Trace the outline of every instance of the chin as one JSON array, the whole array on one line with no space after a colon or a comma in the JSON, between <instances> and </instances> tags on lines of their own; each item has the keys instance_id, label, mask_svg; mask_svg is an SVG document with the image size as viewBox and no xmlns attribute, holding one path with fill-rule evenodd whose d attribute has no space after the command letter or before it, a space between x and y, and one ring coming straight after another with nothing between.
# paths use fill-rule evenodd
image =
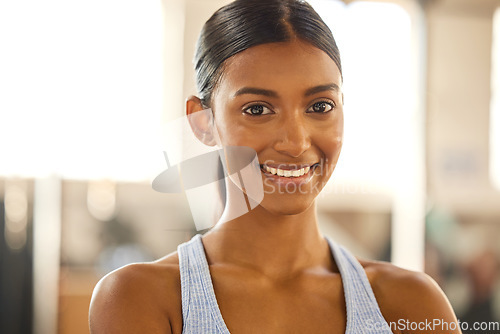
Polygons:
<instances>
[{"instance_id":1,"label":"chin","mask_svg":"<svg viewBox=\"0 0 500 334\"><path fill-rule=\"evenodd\" d=\"M265 197L260 206L267 211L272 213L276 215L296 215L304 212L308 210L314 202L314 200L307 200L303 199L291 200L284 199L282 200L278 200L275 198L272 199L272 201L267 201Z\"/></svg>"}]
</instances>

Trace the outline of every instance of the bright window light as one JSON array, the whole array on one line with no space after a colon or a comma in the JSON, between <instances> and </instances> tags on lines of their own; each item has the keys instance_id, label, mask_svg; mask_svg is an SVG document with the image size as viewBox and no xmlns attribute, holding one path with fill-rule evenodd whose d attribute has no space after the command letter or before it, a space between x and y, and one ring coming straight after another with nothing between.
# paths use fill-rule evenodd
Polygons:
<instances>
[{"instance_id":1,"label":"bright window light","mask_svg":"<svg viewBox=\"0 0 500 334\"><path fill-rule=\"evenodd\" d=\"M493 29L492 65L492 77L491 81L492 89L492 96L490 114L490 178L495 188L500 191L500 60L500 6L495 12L494 16Z\"/></svg>"},{"instance_id":2,"label":"bright window light","mask_svg":"<svg viewBox=\"0 0 500 334\"><path fill-rule=\"evenodd\" d=\"M412 132L405 126L412 126L408 119L414 118L416 96L413 87L415 80L412 76L411 37L411 22L408 13L398 5L378 2L368 2L356 1L347 6L339 1L312 0L310 2L330 27L340 50L343 68L345 101L344 108L345 125L344 144L337 168L332 179L333 183L340 182L362 185L376 191L386 191L390 193L395 183L404 178L405 170L399 167L405 151L403 144L409 140Z\"/></svg>"},{"instance_id":3,"label":"bright window light","mask_svg":"<svg viewBox=\"0 0 500 334\"><path fill-rule=\"evenodd\" d=\"M0 1L0 116L0 176L34 177L55 174L64 178L83 179L145 180L154 176L164 166L157 130L162 120L163 66L163 22L161 1L80 0L68 1L60 0L32 1Z\"/></svg>"}]
</instances>

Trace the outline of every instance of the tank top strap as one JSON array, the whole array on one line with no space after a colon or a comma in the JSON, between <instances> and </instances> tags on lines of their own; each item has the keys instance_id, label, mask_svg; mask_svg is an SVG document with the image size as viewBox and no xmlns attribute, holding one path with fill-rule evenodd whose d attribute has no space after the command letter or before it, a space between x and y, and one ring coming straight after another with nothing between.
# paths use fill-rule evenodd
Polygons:
<instances>
[{"instance_id":1,"label":"tank top strap","mask_svg":"<svg viewBox=\"0 0 500 334\"><path fill-rule=\"evenodd\" d=\"M347 319L346 334L362 333L393 334L389 326L382 314L364 269L356 258L346 249L342 246L337 244L327 237L325 237L329 244L335 260L340 272L343 284L346 305Z\"/></svg>"},{"instance_id":2,"label":"tank top strap","mask_svg":"<svg viewBox=\"0 0 500 334\"><path fill-rule=\"evenodd\" d=\"M179 265L181 282L183 329L182 333L191 333L230 334L224 321L217 302L201 236L198 234L189 241L178 246ZM365 272L358 260L343 247L326 237L333 256L340 271L345 297L347 317L346 334L393 334L382 315Z\"/></svg>"},{"instance_id":3,"label":"tank top strap","mask_svg":"<svg viewBox=\"0 0 500 334\"><path fill-rule=\"evenodd\" d=\"M179 265L181 282L182 312L183 318L183 333L213 333L230 334L222 317L216 298L203 245L200 234L197 234L189 241L178 246Z\"/></svg>"}]
</instances>

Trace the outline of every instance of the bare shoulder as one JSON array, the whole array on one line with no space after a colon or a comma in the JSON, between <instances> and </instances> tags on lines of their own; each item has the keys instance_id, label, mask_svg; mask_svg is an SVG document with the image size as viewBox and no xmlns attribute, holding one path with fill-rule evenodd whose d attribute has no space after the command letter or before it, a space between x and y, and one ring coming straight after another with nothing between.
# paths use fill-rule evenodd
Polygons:
<instances>
[{"instance_id":1,"label":"bare shoulder","mask_svg":"<svg viewBox=\"0 0 500 334\"><path fill-rule=\"evenodd\" d=\"M453 310L446 296L436 282L428 275L422 272L413 271L404 269L387 262L359 260L364 268L382 313L386 320L398 325L400 331L392 329L396 333L442 333L446 325L454 328L457 320ZM409 325L413 326L421 326L423 330L408 330ZM452 331L449 327L448 333L461 333L457 328Z\"/></svg>"},{"instance_id":2,"label":"bare shoulder","mask_svg":"<svg viewBox=\"0 0 500 334\"><path fill-rule=\"evenodd\" d=\"M89 324L91 333L95 334L104 333L175 333L180 332L182 324L180 278L177 253L172 253L155 262L130 264L108 274L99 281L94 290L89 311Z\"/></svg>"}]
</instances>

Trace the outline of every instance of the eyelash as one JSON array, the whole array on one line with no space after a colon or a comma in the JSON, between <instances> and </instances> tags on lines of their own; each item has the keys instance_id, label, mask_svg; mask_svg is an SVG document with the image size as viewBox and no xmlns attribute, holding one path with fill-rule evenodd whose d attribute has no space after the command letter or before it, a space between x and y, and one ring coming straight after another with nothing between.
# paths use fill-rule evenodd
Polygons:
<instances>
[{"instance_id":1,"label":"eyelash","mask_svg":"<svg viewBox=\"0 0 500 334\"><path fill-rule=\"evenodd\" d=\"M307 110L309 113L321 113L325 114L329 112L330 112L335 109L336 104L332 101L326 100L321 100L313 103ZM331 109L327 111L323 112L314 112L314 111L309 112L310 109L314 107L315 104L325 104L329 105Z\"/></svg>"},{"instance_id":2,"label":"eyelash","mask_svg":"<svg viewBox=\"0 0 500 334\"><path fill-rule=\"evenodd\" d=\"M255 107L261 107L269 110L271 109L263 104L259 104L257 103L248 106L243 109L243 113L248 115L251 116L258 116L265 115L273 113L272 112L257 114L252 114L251 112L247 112L247 110L248 110Z\"/></svg>"},{"instance_id":3,"label":"eyelash","mask_svg":"<svg viewBox=\"0 0 500 334\"><path fill-rule=\"evenodd\" d=\"M335 109L335 103L331 101L327 100L322 100L314 102L309 108L308 108L306 112L311 113L316 113L325 114ZM266 115L273 113L270 109L270 108L264 105L265 104L260 104L256 104L250 105L243 109L242 113L246 114L253 117L255 116L259 116ZM327 111L322 112L318 112L310 111L308 111L316 105L317 104L325 104L329 105L331 109ZM270 111L272 112L270 112L257 114L253 114L249 112L246 111L250 109L255 107L262 107L262 109L266 109Z\"/></svg>"}]
</instances>

